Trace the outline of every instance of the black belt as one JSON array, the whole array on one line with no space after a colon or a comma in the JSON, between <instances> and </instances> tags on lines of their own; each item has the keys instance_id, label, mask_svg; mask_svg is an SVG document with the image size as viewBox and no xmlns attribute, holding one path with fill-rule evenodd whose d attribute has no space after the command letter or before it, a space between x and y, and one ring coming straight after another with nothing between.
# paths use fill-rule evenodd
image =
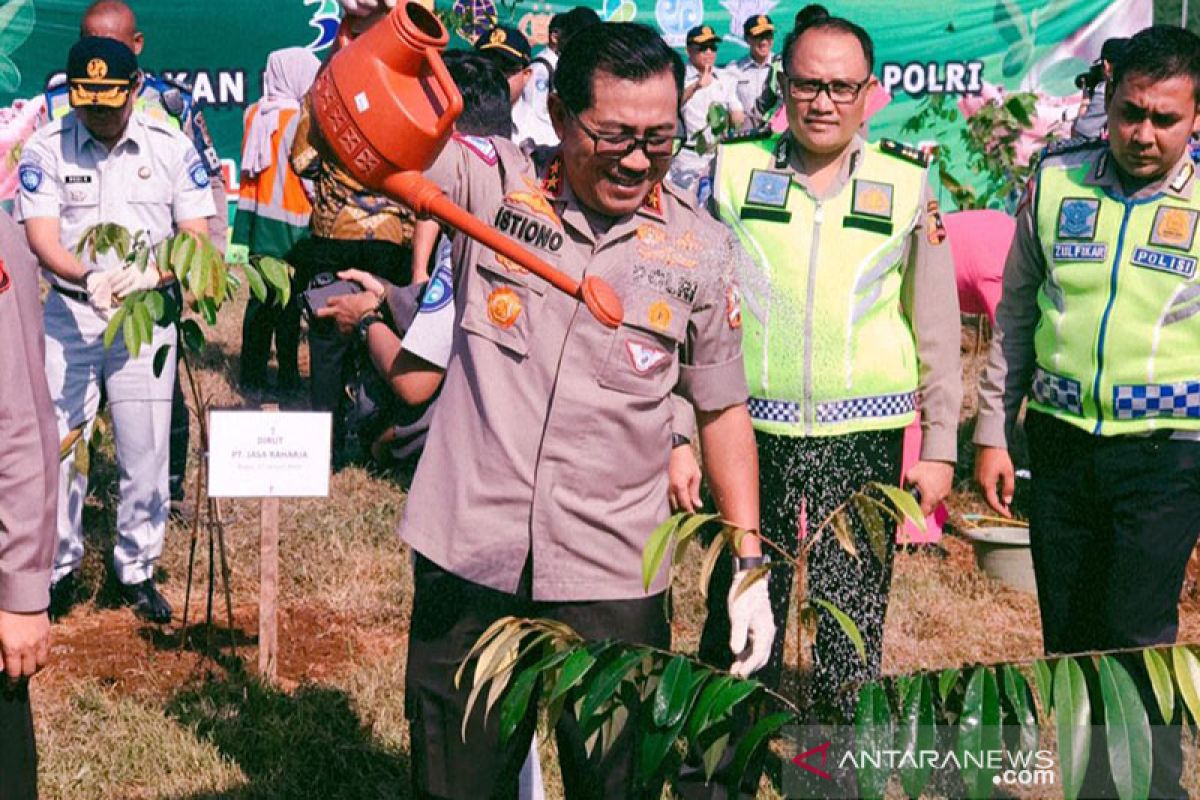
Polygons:
<instances>
[{"instance_id":1,"label":"black belt","mask_svg":"<svg viewBox=\"0 0 1200 800\"><path fill-rule=\"evenodd\" d=\"M83 303L89 303L89 297L86 291L67 288L62 286L57 283L51 283L52 289L67 298Z\"/></svg>"}]
</instances>

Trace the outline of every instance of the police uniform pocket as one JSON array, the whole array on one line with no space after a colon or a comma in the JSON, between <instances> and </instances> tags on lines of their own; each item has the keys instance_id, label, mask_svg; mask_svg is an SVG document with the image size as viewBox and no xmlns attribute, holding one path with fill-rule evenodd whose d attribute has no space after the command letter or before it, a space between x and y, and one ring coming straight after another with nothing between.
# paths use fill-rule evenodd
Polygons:
<instances>
[{"instance_id":1,"label":"police uniform pocket","mask_svg":"<svg viewBox=\"0 0 1200 800\"><path fill-rule=\"evenodd\" d=\"M544 288L534 285L531 276L513 271L508 271L494 263L478 263L466 287L466 306L463 311L461 324L464 330L489 340L518 356L524 356L528 353L532 322L531 313L541 299Z\"/></svg>"},{"instance_id":2,"label":"police uniform pocket","mask_svg":"<svg viewBox=\"0 0 1200 800\"><path fill-rule=\"evenodd\" d=\"M666 396L677 382L679 370L679 349L685 337L690 307L670 295L641 290L626 298L625 319L612 337L610 349L597 374L597 381L601 386L621 392L646 397L661 398Z\"/></svg>"}]
</instances>

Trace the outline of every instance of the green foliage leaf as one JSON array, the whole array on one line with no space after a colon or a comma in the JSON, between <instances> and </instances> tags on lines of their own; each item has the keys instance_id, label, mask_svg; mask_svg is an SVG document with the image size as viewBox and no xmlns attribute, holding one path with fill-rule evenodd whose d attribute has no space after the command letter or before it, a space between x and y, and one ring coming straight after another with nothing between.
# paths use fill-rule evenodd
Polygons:
<instances>
[{"instance_id":1,"label":"green foliage leaf","mask_svg":"<svg viewBox=\"0 0 1200 800\"><path fill-rule=\"evenodd\" d=\"M581 728L586 732L589 728L590 720L600 707L611 699L618 686L625 678L629 671L641 661L642 653L636 650L619 654L596 675L585 697L578 717Z\"/></svg>"},{"instance_id":2,"label":"green foliage leaf","mask_svg":"<svg viewBox=\"0 0 1200 800\"><path fill-rule=\"evenodd\" d=\"M872 682L861 687L855 714L856 745L861 751L878 752L892 749L893 738L892 715L884 688L879 682ZM860 796L872 800L883 797L889 777L889 769L865 763L856 771Z\"/></svg>"},{"instance_id":3,"label":"green foliage leaf","mask_svg":"<svg viewBox=\"0 0 1200 800\"><path fill-rule=\"evenodd\" d=\"M879 502L869 495L859 492L853 499L853 506L863 524L873 554L878 564L883 564L886 559L887 538L891 533L890 529L878 508Z\"/></svg>"},{"instance_id":4,"label":"green foliage leaf","mask_svg":"<svg viewBox=\"0 0 1200 800\"><path fill-rule=\"evenodd\" d=\"M1039 734L1035 704L1031 688L1019 669L1011 665L1006 665L999 669L1002 674L1006 716L1015 723L1019 731L1018 745L1022 752L1033 752L1038 748ZM1009 749L1013 750L1013 743L1009 743Z\"/></svg>"},{"instance_id":5,"label":"green foliage leaf","mask_svg":"<svg viewBox=\"0 0 1200 800\"><path fill-rule=\"evenodd\" d=\"M140 350L142 344L139 333L140 329L135 318L135 310L128 302L122 307L128 309L123 321L122 328L122 333L126 348L132 357L136 357Z\"/></svg>"},{"instance_id":6,"label":"green foliage leaf","mask_svg":"<svg viewBox=\"0 0 1200 800\"><path fill-rule=\"evenodd\" d=\"M17 50L28 38L34 29L36 20L34 0L10 0L0 10L0 53L8 56ZM18 72L16 83L9 86L0 83L0 90L7 92L15 92L19 89L20 79Z\"/></svg>"},{"instance_id":7,"label":"green foliage leaf","mask_svg":"<svg viewBox=\"0 0 1200 800\"><path fill-rule=\"evenodd\" d=\"M1034 681L1043 713L1048 715L1053 707L1053 674L1049 663L1044 660L1036 660L1032 665Z\"/></svg>"},{"instance_id":8,"label":"green foliage leaf","mask_svg":"<svg viewBox=\"0 0 1200 800\"><path fill-rule=\"evenodd\" d=\"M203 331L195 320L187 319L181 322L179 326L180 334L184 345L189 352L197 353L201 352L204 348L206 341Z\"/></svg>"},{"instance_id":9,"label":"green foliage leaf","mask_svg":"<svg viewBox=\"0 0 1200 800\"><path fill-rule=\"evenodd\" d=\"M267 289L266 284L262 276L254 265L246 265L243 270L246 279L251 293L254 298L261 303L266 303L267 299Z\"/></svg>"},{"instance_id":10,"label":"green foliage leaf","mask_svg":"<svg viewBox=\"0 0 1200 800\"><path fill-rule=\"evenodd\" d=\"M928 676L920 675L909 684L903 698L902 718L899 734L899 748L907 755L916 766L909 766L909 758L903 760L899 771L902 785L908 797L919 797L927 784L933 765L921 759L920 752L931 750L936 746L935 712L932 688Z\"/></svg>"},{"instance_id":11,"label":"green foliage leaf","mask_svg":"<svg viewBox=\"0 0 1200 800\"><path fill-rule=\"evenodd\" d=\"M777 712L759 719L739 741L730 766L728 786L733 794L737 794L736 789L744 780L747 767L757 751L774 733L793 719L791 714L784 712Z\"/></svg>"},{"instance_id":12,"label":"green foliage leaf","mask_svg":"<svg viewBox=\"0 0 1200 800\"><path fill-rule=\"evenodd\" d=\"M153 322L161 322L166 311L166 306L162 294L157 291L150 291L143 294L142 301L148 311Z\"/></svg>"},{"instance_id":13,"label":"green foliage leaf","mask_svg":"<svg viewBox=\"0 0 1200 800\"><path fill-rule=\"evenodd\" d=\"M921 532L925 532L925 518L921 511L920 506L911 494L898 487L881 483L873 483L872 485L884 494L893 506L902 516L902 521L906 520L912 522Z\"/></svg>"},{"instance_id":14,"label":"green foliage leaf","mask_svg":"<svg viewBox=\"0 0 1200 800\"><path fill-rule=\"evenodd\" d=\"M941 701L945 703L960 676L959 670L952 668L948 668L941 671L938 680L938 690Z\"/></svg>"},{"instance_id":15,"label":"green foliage leaf","mask_svg":"<svg viewBox=\"0 0 1200 800\"><path fill-rule=\"evenodd\" d=\"M734 591L731 598L731 602L735 600L747 591L757 582L766 578L775 563L775 562L770 563L749 569Z\"/></svg>"},{"instance_id":16,"label":"green foliage leaf","mask_svg":"<svg viewBox=\"0 0 1200 800\"><path fill-rule=\"evenodd\" d=\"M291 269L286 262L270 257L263 257L258 261L258 265L266 281L276 292L280 306L286 306L290 300L291 294Z\"/></svg>"},{"instance_id":17,"label":"green foliage leaf","mask_svg":"<svg viewBox=\"0 0 1200 800\"><path fill-rule=\"evenodd\" d=\"M1172 661L1180 696L1183 700L1194 721L1200 720L1200 662L1192 650L1184 646L1177 646L1172 648Z\"/></svg>"},{"instance_id":18,"label":"green foliage leaf","mask_svg":"<svg viewBox=\"0 0 1200 800\"><path fill-rule=\"evenodd\" d=\"M666 665L654 696L652 715L654 724L660 727L669 727L674 726L683 712L692 678L692 672L689 660L681 655L677 655Z\"/></svg>"},{"instance_id":19,"label":"green foliage leaf","mask_svg":"<svg viewBox=\"0 0 1200 800\"><path fill-rule=\"evenodd\" d=\"M702 759L706 783L710 781L719 765L722 757L729 745L731 734L727 732L715 738L704 750Z\"/></svg>"},{"instance_id":20,"label":"green foliage leaf","mask_svg":"<svg viewBox=\"0 0 1200 800\"><path fill-rule=\"evenodd\" d=\"M1063 796L1068 800L1077 800L1089 758L1091 729L1090 725L1091 709L1084 673L1078 663L1072 658L1061 658L1056 665L1053 686L1053 698Z\"/></svg>"},{"instance_id":21,"label":"green foliage leaf","mask_svg":"<svg viewBox=\"0 0 1200 800\"><path fill-rule=\"evenodd\" d=\"M986 667L977 667L968 682L963 705L963 712L959 722L959 752L963 755L961 773L969 798L989 797L994 789L992 778L996 771L970 761L965 754L975 753L986 762L986 753L1003 749L999 688L994 673Z\"/></svg>"},{"instance_id":22,"label":"green foliage leaf","mask_svg":"<svg viewBox=\"0 0 1200 800\"><path fill-rule=\"evenodd\" d=\"M1033 43L1026 41L1020 41L1010 46L1003 59L1002 66L1002 73L1005 78L1015 78L1024 74L1028 68L1034 53Z\"/></svg>"},{"instance_id":23,"label":"green foliage leaf","mask_svg":"<svg viewBox=\"0 0 1200 800\"><path fill-rule=\"evenodd\" d=\"M866 659L865 645L857 625L847 614L828 601L821 598L813 597L809 601L830 613L838 624L850 639L861 660L865 663Z\"/></svg>"},{"instance_id":24,"label":"green foliage leaf","mask_svg":"<svg viewBox=\"0 0 1200 800\"><path fill-rule=\"evenodd\" d=\"M131 349L131 354L136 356L142 345L148 345L153 341L154 321L144 299L147 294L158 294L154 292L150 293L142 293L132 298L132 310L130 315L137 330L138 346L136 350Z\"/></svg>"},{"instance_id":25,"label":"green foliage leaf","mask_svg":"<svg viewBox=\"0 0 1200 800\"><path fill-rule=\"evenodd\" d=\"M847 510L843 509L833 514L831 522L836 539L841 547L845 551L852 557L858 559L858 552L853 537L847 517Z\"/></svg>"},{"instance_id":26,"label":"green foliage leaf","mask_svg":"<svg viewBox=\"0 0 1200 800\"><path fill-rule=\"evenodd\" d=\"M655 577L660 570L674 534L686 515L686 512L679 512L670 517L656 528L651 534L643 548L643 562L642 573L644 590L648 591Z\"/></svg>"},{"instance_id":27,"label":"green foliage leaf","mask_svg":"<svg viewBox=\"0 0 1200 800\"><path fill-rule=\"evenodd\" d=\"M726 675L713 680L704 689L696 703L689 724L689 738L699 739L708 728L731 715L734 708L754 694L761 687L756 681L746 680Z\"/></svg>"},{"instance_id":28,"label":"green foliage leaf","mask_svg":"<svg viewBox=\"0 0 1200 800\"><path fill-rule=\"evenodd\" d=\"M550 695L549 700L553 701L564 695L581 682L587 673L596 664L596 658L586 649L575 650L566 660L559 673L558 680Z\"/></svg>"},{"instance_id":29,"label":"green foliage leaf","mask_svg":"<svg viewBox=\"0 0 1200 800\"><path fill-rule=\"evenodd\" d=\"M165 366L167 357L171 354L171 346L163 344L159 347L155 353L153 359L153 373L156 378L160 377Z\"/></svg>"},{"instance_id":30,"label":"green foliage leaf","mask_svg":"<svg viewBox=\"0 0 1200 800\"><path fill-rule=\"evenodd\" d=\"M505 745L520 725L526 718L530 699L533 691L541 674L540 670L528 669L521 672L513 682L501 706L500 727L500 741L501 745Z\"/></svg>"},{"instance_id":31,"label":"green foliage leaf","mask_svg":"<svg viewBox=\"0 0 1200 800\"><path fill-rule=\"evenodd\" d=\"M698 583L702 597L707 600L711 578L719 559L724 551L728 540L723 529L707 546L701 565Z\"/></svg>"},{"instance_id":32,"label":"green foliage leaf","mask_svg":"<svg viewBox=\"0 0 1200 800\"><path fill-rule=\"evenodd\" d=\"M1174 684L1171 678L1170 672L1164 659L1158 651L1153 649L1145 649L1143 653L1143 659L1154 693L1161 716L1165 723L1170 724L1174 718L1175 702Z\"/></svg>"},{"instance_id":33,"label":"green foliage leaf","mask_svg":"<svg viewBox=\"0 0 1200 800\"><path fill-rule=\"evenodd\" d=\"M1149 793L1151 771L1151 738L1149 718L1140 698L1136 684L1122 665L1112 656L1101 656L1099 662L1099 679L1104 707L1105 727L1112 778L1122 800L1147 797Z\"/></svg>"},{"instance_id":34,"label":"green foliage leaf","mask_svg":"<svg viewBox=\"0 0 1200 800\"><path fill-rule=\"evenodd\" d=\"M127 306L121 305L116 311L107 324L103 337L103 343L106 350L110 348L116 336L122 329L129 312Z\"/></svg>"}]
</instances>

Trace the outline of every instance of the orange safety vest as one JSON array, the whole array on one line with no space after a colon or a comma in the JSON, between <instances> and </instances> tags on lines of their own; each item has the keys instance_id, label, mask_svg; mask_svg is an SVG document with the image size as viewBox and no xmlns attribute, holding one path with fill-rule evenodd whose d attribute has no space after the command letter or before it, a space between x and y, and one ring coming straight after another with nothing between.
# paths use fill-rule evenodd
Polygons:
<instances>
[{"instance_id":1,"label":"orange safety vest","mask_svg":"<svg viewBox=\"0 0 1200 800\"><path fill-rule=\"evenodd\" d=\"M279 124L270 141L274 155L270 166L260 174L252 176L242 171L233 236L233 243L247 246L249 253L283 257L297 241L307 235L312 207L302 181L291 168L288 156L299 121L299 111L294 109L284 109L279 112ZM244 125L243 153L251 124L260 106L255 103L246 110Z\"/></svg>"}]
</instances>

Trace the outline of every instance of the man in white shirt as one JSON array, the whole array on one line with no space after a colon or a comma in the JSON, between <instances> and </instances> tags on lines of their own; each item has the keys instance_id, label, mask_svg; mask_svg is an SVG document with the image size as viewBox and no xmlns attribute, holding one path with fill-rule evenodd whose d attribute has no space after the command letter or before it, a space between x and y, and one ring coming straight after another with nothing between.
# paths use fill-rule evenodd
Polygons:
<instances>
[{"instance_id":1,"label":"man in white shirt","mask_svg":"<svg viewBox=\"0 0 1200 800\"><path fill-rule=\"evenodd\" d=\"M547 46L534 56L531 66L531 75L513 108L513 119L515 130L513 140L524 148L558 145L558 138L553 129L547 106L547 99L553 84L553 76L558 60L558 54L566 40L583 28L600 22L599 16L590 8L579 6L569 11L554 15L550 21Z\"/></svg>"},{"instance_id":2,"label":"man in white shirt","mask_svg":"<svg viewBox=\"0 0 1200 800\"><path fill-rule=\"evenodd\" d=\"M743 38L749 50L749 54L725 67L723 71L727 79L734 87L738 99L745 113L744 129L756 129L765 122L763 115L756 109L756 103L770 77L777 59L771 57L775 35L775 27L770 17L764 14L748 17L743 26Z\"/></svg>"},{"instance_id":3,"label":"man in white shirt","mask_svg":"<svg viewBox=\"0 0 1200 800\"><path fill-rule=\"evenodd\" d=\"M718 47L721 41L711 26L701 25L691 29L686 36L688 64L686 68L680 113L684 128L685 142L684 147L672 164L670 174L672 181L682 188L689 189L698 184L699 179L707 174L719 140L725 131L735 131L742 125L745 115L734 85L715 65ZM714 130L709 122L710 109L715 106L724 108L728 115L728 125L722 130Z\"/></svg>"}]
</instances>

